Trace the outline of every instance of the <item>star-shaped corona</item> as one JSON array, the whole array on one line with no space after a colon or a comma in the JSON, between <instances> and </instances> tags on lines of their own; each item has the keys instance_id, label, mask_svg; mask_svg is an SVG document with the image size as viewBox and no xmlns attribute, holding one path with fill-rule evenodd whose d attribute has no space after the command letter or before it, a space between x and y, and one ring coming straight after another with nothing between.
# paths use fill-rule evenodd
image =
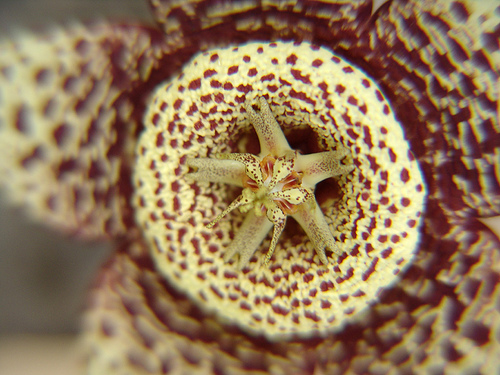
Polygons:
<instances>
[{"instance_id":1,"label":"star-shaped corona","mask_svg":"<svg viewBox=\"0 0 500 375\"><path fill-rule=\"evenodd\" d=\"M211 228L227 214L237 208L247 216L236 236L226 251L223 260L228 261L238 254L239 258L238 266L241 270L246 265L273 226L272 240L263 264L268 265L289 216L293 217L302 227L312 242L320 261L324 264L328 263L324 248L340 255L342 252L337 246L323 214L314 196L315 185L324 179L348 173L353 168L340 162L349 152L344 148L336 150L304 155L292 149L264 97L260 97L258 101L260 108L259 112L255 111L251 103L246 103L245 109L256 132L260 143L260 154L240 153L220 154L217 159L207 158L188 159L188 165L194 169L187 177L197 181L204 181L228 183L243 187L242 193L223 211L212 221L206 227Z\"/></svg>"}]
</instances>

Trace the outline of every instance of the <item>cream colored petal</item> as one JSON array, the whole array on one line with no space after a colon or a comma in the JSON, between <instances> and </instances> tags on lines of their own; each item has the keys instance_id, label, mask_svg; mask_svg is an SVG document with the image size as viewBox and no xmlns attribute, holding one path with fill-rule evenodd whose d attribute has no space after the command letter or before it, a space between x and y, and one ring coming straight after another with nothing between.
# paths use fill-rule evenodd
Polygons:
<instances>
[{"instance_id":1,"label":"cream colored petal","mask_svg":"<svg viewBox=\"0 0 500 375\"><path fill-rule=\"evenodd\" d=\"M298 155L296 162L296 169L303 172L302 179L303 185L311 188L324 179L349 173L355 166L342 164L340 160L350 153L345 149L341 149L337 151L330 151L304 155Z\"/></svg>"},{"instance_id":2,"label":"cream colored petal","mask_svg":"<svg viewBox=\"0 0 500 375\"><path fill-rule=\"evenodd\" d=\"M266 216L256 216L254 212L250 210L233 240L225 251L224 258L226 262L238 255L237 268L241 270L248 265L250 259L269 232L273 225L267 218Z\"/></svg>"},{"instance_id":3,"label":"cream colored petal","mask_svg":"<svg viewBox=\"0 0 500 375\"><path fill-rule=\"evenodd\" d=\"M269 106L265 98L261 97L257 100L260 106L260 110L258 113L252 108L251 103L247 103L245 107L251 122L257 134L261 148L260 153L262 157L266 156L270 154L276 157L280 156L291 150L287 140L286 139Z\"/></svg>"},{"instance_id":4,"label":"cream colored petal","mask_svg":"<svg viewBox=\"0 0 500 375\"><path fill-rule=\"evenodd\" d=\"M232 160L225 160L210 158L191 158L186 161L188 166L196 170L186 175L186 178L201 182L206 181L218 183L225 183L243 187L243 178L245 175L245 166L240 162Z\"/></svg>"},{"instance_id":5,"label":"cream colored petal","mask_svg":"<svg viewBox=\"0 0 500 375\"><path fill-rule=\"evenodd\" d=\"M236 153L231 154L223 154L219 157L223 158L237 161L241 163L245 166L245 170L246 174L260 185L264 184L263 183L263 177L262 172L260 166L260 160L255 156L251 154L245 153L238 154Z\"/></svg>"},{"instance_id":6,"label":"cream colored petal","mask_svg":"<svg viewBox=\"0 0 500 375\"><path fill-rule=\"evenodd\" d=\"M73 24L65 28L55 27L38 35L26 31L14 33L12 37L3 36L0 40L0 184L11 201L23 207L29 215L44 223L66 232L88 238L105 237L125 234L134 224L129 201L131 193L130 169L134 159L136 132L142 118L143 99L152 87L146 83L163 56L162 46L157 32L136 26L118 26L105 23L96 23L88 26Z\"/></svg>"},{"instance_id":7,"label":"cream colored petal","mask_svg":"<svg viewBox=\"0 0 500 375\"><path fill-rule=\"evenodd\" d=\"M311 241L320 260L323 264L329 263L325 254L325 248L339 255L343 252L336 242L330 230L323 213L315 200L312 205L304 205L300 206L297 212L291 215L301 226L307 234L308 237Z\"/></svg>"}]
</instances>

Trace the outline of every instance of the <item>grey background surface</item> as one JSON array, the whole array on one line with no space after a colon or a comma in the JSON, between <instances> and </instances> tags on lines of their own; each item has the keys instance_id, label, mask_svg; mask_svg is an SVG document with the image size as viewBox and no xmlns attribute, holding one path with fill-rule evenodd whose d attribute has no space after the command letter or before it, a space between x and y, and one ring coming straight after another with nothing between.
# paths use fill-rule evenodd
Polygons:
<instances>
[{"instance_id":1,"label":"grey background surface","mask_svg":"<svg viewBox=\"0 0 500 375\"><path fill-rule=\"evenodd\" d=\"M97 268L112 250L110 244L94 243L85 243L67 238L38 223L34 223L23 214L22 210L11 207L5 201L0 188L0 334L29 333L53 333L74 332L78 329L80 312L82 311L85 292ZM140 0L0 0L0 35L4 37L14 29L25 28L42 28L55 24L66 24L72 20L87 20L97 18L105 18L119 21L138 20L148 23L153 23L147 2Z\"/></svg>"}]
</instances>

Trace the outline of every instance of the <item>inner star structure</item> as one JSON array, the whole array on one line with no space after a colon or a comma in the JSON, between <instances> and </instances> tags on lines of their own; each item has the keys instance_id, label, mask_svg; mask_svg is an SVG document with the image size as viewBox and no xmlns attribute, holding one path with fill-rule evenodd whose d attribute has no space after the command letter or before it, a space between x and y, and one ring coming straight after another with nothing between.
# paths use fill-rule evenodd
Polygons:
<instances>
[{"instance_id":1,"label":"inner star structure","mask_svg":"<svg viewBox=\"0 0 500 375\"><path fill-rule=\"evenodd\" d=\"M325 254L325 247L340 255L342 252L337 246L323 214L314 197L314 186L324 179L348 173L353 168L338 162L349 153L344 149L302 155L290 147L265 98L260 97L258 101L260 106L260 113L256 112L250 103L246 103L245 109L256 132L260 143L260 152L258 156L248 153L219 154L217 159L207 158L188 159L187 164L196 170L186 176L196 181L218 182L233 184L244 188L241 194L206 227L211 228L221 219L234 209L239 208L241 212L248 214L239 231L224 255L224 260L228 261L238 254L239 258L238 268L245 267L269 231L274 226L271 243L264 261L266 266L271 258L289 215L299 223L313 243L317 254L323 264L329 263Z\"/></svg>"}]
</instances>

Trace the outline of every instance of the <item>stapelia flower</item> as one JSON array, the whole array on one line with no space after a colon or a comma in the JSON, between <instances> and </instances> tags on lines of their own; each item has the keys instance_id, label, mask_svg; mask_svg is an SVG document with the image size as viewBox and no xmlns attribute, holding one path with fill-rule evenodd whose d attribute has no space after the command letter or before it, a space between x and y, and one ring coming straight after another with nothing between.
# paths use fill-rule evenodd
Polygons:
<instances>
[{"instance_id":1,"label":"stapelia flower","mask_svg":"<svg viewBox=\"0 0 500 375\"><path fill-rule=\"evenodd\" d=\"M84 334L90 373L294 373L494 373L500 367L499 240L479 219L500 215L500 127L498 113L500 11L495 2L445 1L409 1L367 2L270 2L190 1L180 3L158 0L150 1L161 31L135 25L119 26L104 23L58 29L40 36L24 34L0 42L0 178L10 197L32 215L67 232L86 238L116 238L118 250L100 272L90 294Z\"/></svg>"}]
</instances>

